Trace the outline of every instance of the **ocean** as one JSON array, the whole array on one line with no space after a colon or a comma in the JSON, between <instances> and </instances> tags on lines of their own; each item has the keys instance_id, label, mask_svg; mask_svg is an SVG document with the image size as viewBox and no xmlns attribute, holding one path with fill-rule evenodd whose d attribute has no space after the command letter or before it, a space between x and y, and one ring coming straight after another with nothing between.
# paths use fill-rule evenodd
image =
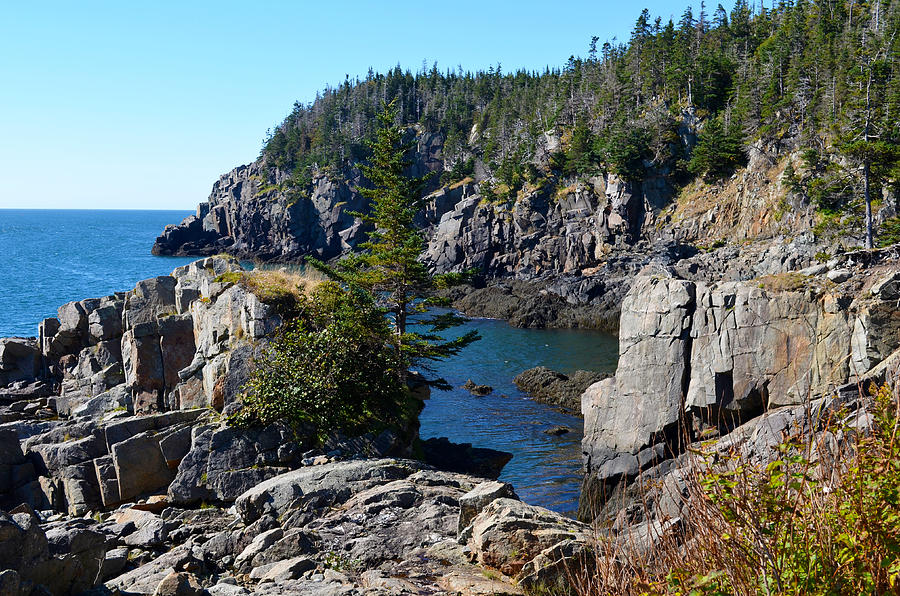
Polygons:
<instances>
[{"instance_id":1,"label":"ocean","mask_svg":"<svg viewBox=\"0 0 900 596\"><path fill-rule=\"evenodd\" d=\"M136 282L151 277L167 274L180 265L191 262L192 258L153 256L150 252L154 240L167 224L178 223L192 212L186 211L85 210L2 210L0 215L0 336L37 336L40 320L54 316L59 306L70 301L103 296L133 288Z\"/></svg>"}]
</instances>

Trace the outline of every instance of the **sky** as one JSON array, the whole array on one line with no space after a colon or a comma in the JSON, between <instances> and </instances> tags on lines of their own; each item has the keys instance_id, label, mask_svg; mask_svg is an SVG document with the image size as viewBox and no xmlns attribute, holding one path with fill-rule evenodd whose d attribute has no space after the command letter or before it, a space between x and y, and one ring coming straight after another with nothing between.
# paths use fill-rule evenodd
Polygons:
<instances>
[{"instance_id":1,"label":"sky","mask_svg":"<svg viewBox=\"0 0 900 596\"><path fill-rule=\"evenodd\" d=\"M338 85L346 75L363 78L370 67L381 72L398 64L413 71L437 61L439 68L485 69L500 62L504 71L562 66L571 54L586 56L591 37L625 40L643 7L665 19L679 16L688 2L527 1L383 2L340 1L306 2L89 2L0 2L0 208L165 209L191 210L207 198L214 180L234 167L256 159L267 131L285 118L295 101L310 102L327 84Z\"/></svg>"}]
</instances>

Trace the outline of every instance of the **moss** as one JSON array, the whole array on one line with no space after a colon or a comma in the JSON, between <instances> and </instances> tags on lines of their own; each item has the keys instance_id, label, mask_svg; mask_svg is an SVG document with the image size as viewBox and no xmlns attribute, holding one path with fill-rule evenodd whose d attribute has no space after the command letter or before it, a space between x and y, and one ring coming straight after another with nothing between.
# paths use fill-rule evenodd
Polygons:
<instances>
[{"instance_id":1,"label":"moss","mask_svg":"<svg viewBox=\"0 0 900 596\"><path fill-rule=\"evenodd\" d=\"M214 282L219 283L228 283L233 284L238 283L243 280L244 272L234 271L230 271L221 274L217 276L214 280Z\"/></svg>"}]
</instances>

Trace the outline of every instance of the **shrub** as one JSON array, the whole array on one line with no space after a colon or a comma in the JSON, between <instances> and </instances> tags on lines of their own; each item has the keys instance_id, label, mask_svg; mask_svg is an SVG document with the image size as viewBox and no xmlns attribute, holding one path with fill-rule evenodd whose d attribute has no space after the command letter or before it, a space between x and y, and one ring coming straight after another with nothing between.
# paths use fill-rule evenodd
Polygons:
<instances>
[{"instance_id":1,"label":"shrub","mask_svg":"<svg viewBox=\"0 0 900 596\"><path fill-rule=\"evenodd\" d=\"M689 171L696 175L702 175L706 181L712 182L723 178L731 174L735 168L744 163L746 159L742 149L742 140L740 131L733 127L727 128L718 117L707 122L699 137L697 145L694 147L688 167Z\"/></svg>"},{"instance_id":2,"label":"shrub","mask_svg":"<svg viewBox=\"0 0 900 596\"><path fill-rule=\"evenodd\" d=\"M404 413L407 392L401 383L395 353L390 346L390 329L387 321L368 293L343 289L335 282L323 282L308 293L297 297L298 316L285 324L255 362L255 368L245 389L244 408L231 419L236 424L267 424L281 419L294 424L313 423L321 433L337 430L349 432L368 430L398 422Z\"/></svg>"},{"instance_id":3,"label":"shrub","mask_svg":"<svg viewBox=\"0 0 900 596\"><path fill-rule=\"evenodd\" d=\"M617 594L714 596L737 594L853 595L900 594L900 403L887 386L874 389L870 431L866 425L822 423L815 434L802 430L786 437L769 463L758 464L739 456L700 449L693 452L696 473L687 479L688 502L675 532L660 534L648 551L636 552L620 541L600 539L593 559L570 573L575 591L582 595ZM856 423L868 419L862 411L853 417Z\"/></svg>"},{"instance_id":4,"label":"shrub","mask_svg":"<svg viewBox=\"0 0 900 596\"><path fill-rule=\"evenodd\" d=\"M884 221L878 235L878 246L882 248L900 242L900 217L893 217Z\"/></svg>"}]
</instances>

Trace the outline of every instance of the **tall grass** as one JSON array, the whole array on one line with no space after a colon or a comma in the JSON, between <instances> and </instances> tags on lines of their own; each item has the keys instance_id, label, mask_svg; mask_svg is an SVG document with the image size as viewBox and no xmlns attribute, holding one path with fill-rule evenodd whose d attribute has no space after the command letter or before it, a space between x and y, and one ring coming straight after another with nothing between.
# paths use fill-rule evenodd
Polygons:
<instances>
[{"instance_id":1,"label":"tall grass","mask_svg":"<svg viewBox=\"0 0 900 596\"><path fill-rule=\"evenodd\" d=\"M723 453L704 443L689 452L685 486L687 496L679 518L648 523L642 536L630 532L601 536L588 558L566 570L572 591L580 596L615 594L651 596L664 595L704 596L733 595L821 595L900 594L900 402L887 386L873 387L865 409L853 414L837 411L820 425L786 432L774 453L759 462L734 449ZM652 517L648 501L644 500L645 517Z\"/></svg>"}]
</instances>

